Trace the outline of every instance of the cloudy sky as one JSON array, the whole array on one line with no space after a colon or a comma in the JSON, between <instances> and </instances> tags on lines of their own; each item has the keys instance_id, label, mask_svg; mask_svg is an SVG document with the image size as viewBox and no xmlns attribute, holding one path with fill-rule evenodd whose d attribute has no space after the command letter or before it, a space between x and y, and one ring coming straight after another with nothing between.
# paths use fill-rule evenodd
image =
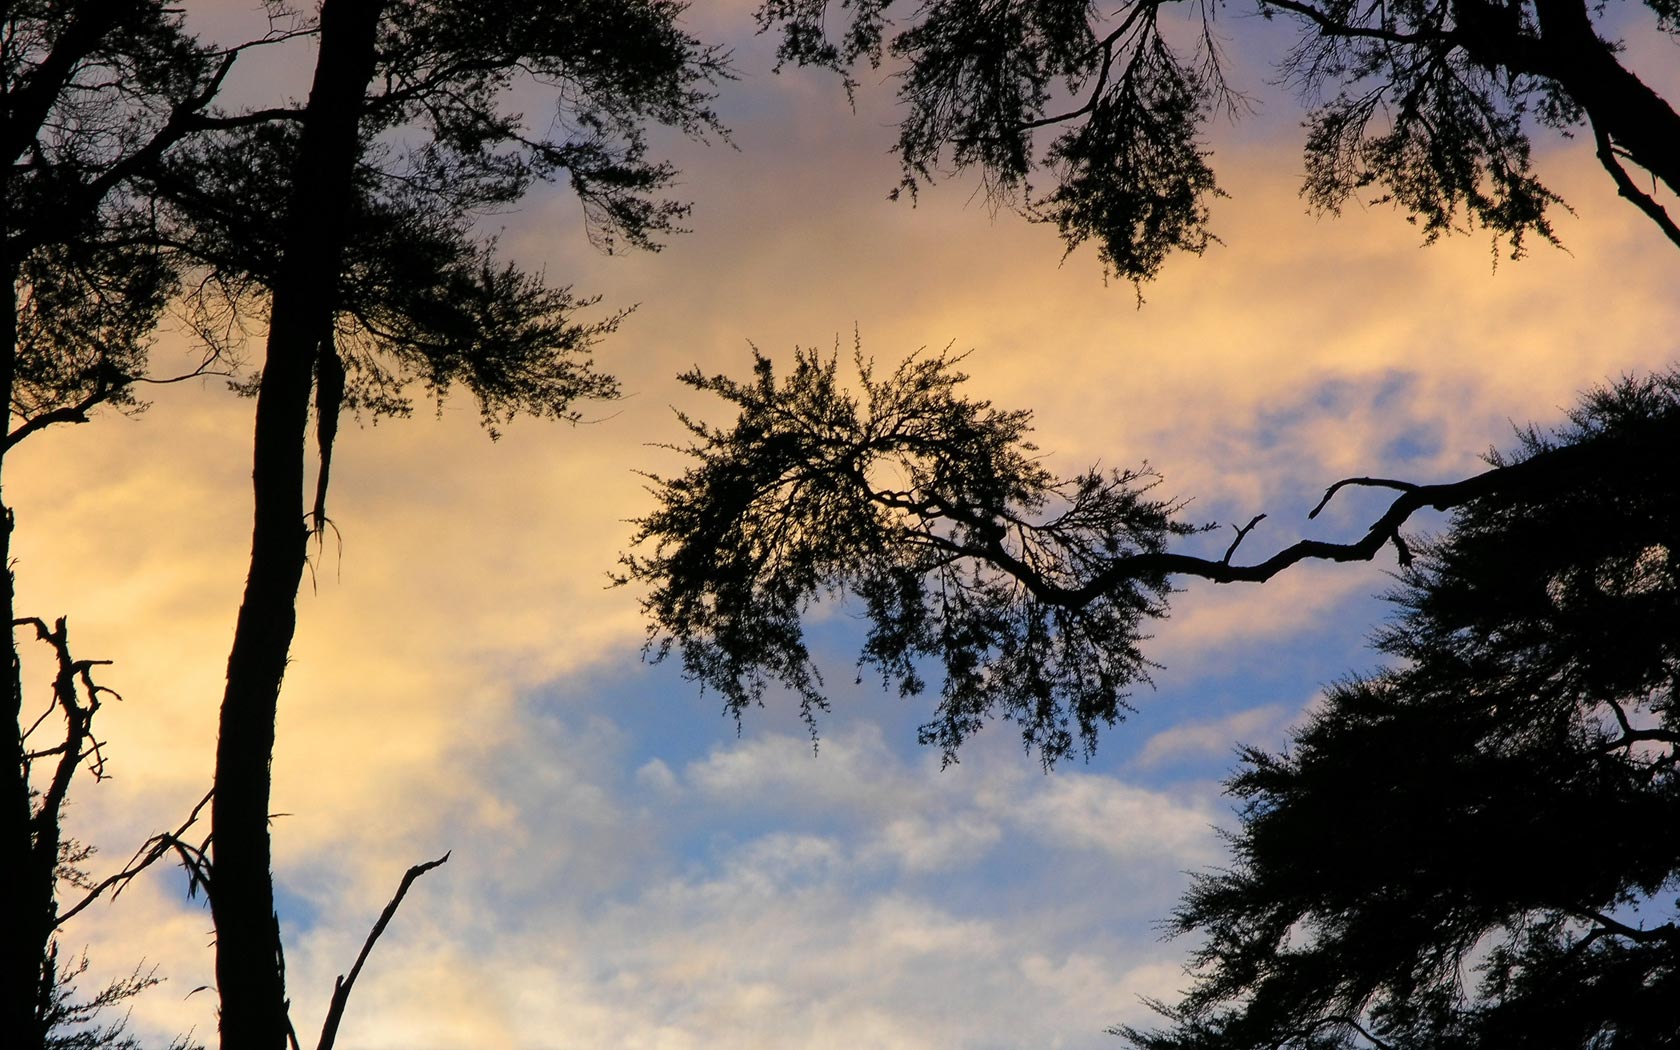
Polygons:
<instances>
[{"instance_id":1,"label":"cloudy sky","mask_svg":"<svg viewBox=\"0 0 1680 1050\"><path fill-rule=\"evenodd\" d=\"M1270 516L1244 547L1257 555L1305 535L1353 537L1381 503L1352 492L1321 523L1304 520L1326 483L1355 472L1437 481L1463 476L1519 422L1553 422L1588 384L1675 361L1680 254L1612 190L1582 142L1547 142L1537 161L1578 212L1559 219L1566 248L1501 262L1480 233L1422 248L1416 230L1385 207L1315 219L1299 202L1299 110L1248 50L1237 76L1261 101L1253 119L1213 129L1214 159L1230 198L1215 206L1216 245L1203 258L1175 257L1140 309L1129 286L1105 284L1093 254L1064 255L1052 231L989 210L970 182L942 184L916 207L891 202L891 83L866 83L854 114L832 76L780 74L739 0L692 13L696 33L733 44L740 77L720 94L733 145L660 138L695 206L689 233L658 254L604 257L588 247L575 206L557 190L484 222L509 252L561 282L638 310L598 355L628 391L577 428L521 421L492 444L466 402L340 435L332 507L343 536L316 555L282 701L275 769L276 861L296 1026L315 1032L331 989L407 865L452 851L451 862L418 882L360 982L339 1045L358 1048L1114 1047L1104 1027L1148 1018L1141 997L1173 997L1190 944L1161 941L1157 927L1194 871L1222 863L1216 828L1232 823L1218 786L1238 742L1276 746L1324 683L1374 662L1365 646L1389 565L1298 568L1263 588L1191 587L1147 650L1164 668L1092 760L1043 773L1006 724L988 728L950 769L914 742L928 708L852 681L855 609L816 611L834 706L815 754L791 704L772 704L736 725L671 667L643 665L636 595L605 582L648 498L636 470L680 470L673 407L720 422L722 408L674 382L685 368L745 374L755 345L773 358L853 340L888 366L921 347L966 349L971 395L1036 412L1036 441L1059 470L1150 461L1201 521ZM116 660L104 678L127 698L101 713L112 779L77 793L71 826L115 866L149 833L177 823L208 786L221 681L248 549L250 405L214 382L160 389L150 412L40 436L21 446L10 479L21 612L69 616L78 655ZM161 869L69 928L67 947L87 945L97 973L154 963L169 981L135 1006L140 1032L215 1031L210 942L209 914ZM1232 10L1220 24L1232 41L1265 40L1261 27Z\"/></svg>"}]
</instances>

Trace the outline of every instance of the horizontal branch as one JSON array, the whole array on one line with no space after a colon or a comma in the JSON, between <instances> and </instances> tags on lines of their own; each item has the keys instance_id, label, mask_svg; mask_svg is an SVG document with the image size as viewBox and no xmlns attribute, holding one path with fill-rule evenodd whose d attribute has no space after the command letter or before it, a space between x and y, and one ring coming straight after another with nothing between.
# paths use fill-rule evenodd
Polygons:
<instances>
[{"instance_id":1,"label":"horizontal branch","mask_svg":"<svg viewBox=\"0 0 1680 1050\"><path fill-rule=\"evenodd\" d=\"M1596 924L1607 933L1640 943L1646 943L1662 940L1680 944L1680 928L1671 922L1649 929L1632 927L1600 913L1589 909L1573 909L1578 916Z\"/></svg>"},{"instance_id":2,"label":"horizontal branch","mask_svg":"<svg viewBox=\"0 0 1680 1050\"><path fill-rule=\"evenodd\" d=\"M1258 563L1245 565L1168 552L1142 553L1119 558L1079 588L1064 588L1048 583L1033 588L1040 598L1068 607L1081 607L1119 587L1124 581L1163 575L1193 576L1217 583L1264 582L1293 565L1306 560L1345 562L1372 560L1389 542L1396 545L1402 566L1410 562L1410 553L1399 531L1420 509L1450 510L1494 494L1559 492L1603 472L1608 459L1673 458L1680 431L1680 419L1665 419L1631 437L1599 440L1546 450L1519 462L1498 467L1456 482L1406 487L1409 483L1367 478L1346 479L1332 486L1313 514L1339 489L1352 483L1404 489L1360 539L1349 544L1303 539Z\"/></svg>"}]
</instances>

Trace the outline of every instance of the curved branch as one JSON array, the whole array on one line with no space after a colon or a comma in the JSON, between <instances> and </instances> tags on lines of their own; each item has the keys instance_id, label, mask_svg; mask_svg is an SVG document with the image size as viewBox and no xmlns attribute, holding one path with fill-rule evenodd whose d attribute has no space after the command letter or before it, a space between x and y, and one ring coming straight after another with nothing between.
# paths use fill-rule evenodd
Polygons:
<instances>
[{"instance_id":1,"label":"curved branch","mask_svg":"<svg viewBox=\"0 0 1680 1050\"><path fill-rule=\"evenodd\" d=\"M1328 487L1320 501L1307 515L1309 520L1315 519L1328 503L1342 488L1350 485L1391 488L1401 491L1414 491L1419 487L1414 483L1396 480L1365 477L1355 477L1341 480Z\"/></svg>"},{"instance_id":2,"label":"curved branch","mask_svg":"<svg viewBox=\"0 0 1680 1050\"><path fill-rule=\"evenodd\" d=\"M1519 462L1500 466L1458 482L1424 485L1365 478L1347 479L1330 488L1330 494L1345 484L1371 484L1404 489L1358 541L1342 543L1302 539L1258 563L1245 565L1169 552L1147 552L1121 557L1078 588L1065 588L1048 581L1026 582L1042 600L1077 609L1131 580L1162 575L1194 576L1218 583L1263 582L1303 560L1371 561L1386 544L1394 543L1402 565L1410 563L1411 554L1399 532L1413 514L1424 509L1449 510L1493 494L1541 494L1566 490L1583 479L1602 474L1608 456L1673 455L1680 436L1680 418L1662 420L1634 438L1607 439L1550 449ZM1014 570L1002 562L993 562L1006 571Z\"/></svg>"},{"instance_id":3,"label":"curved branch","mask_svg":"<svg viewBox=\"0 0 1680 1050\"><path fill-rule=\"evenodd\" d=\"M1680 226L1651 195L1639 189L1617 159L1608 134L1594 121L1592 126L1596 144L1596 155L1617 186L1619 195L1631 202L1648 216L1671 241L1680 247Z\"/></svg>"},{"instance_id":4,"label":"curved branch","mask_svg":"<svg viewBox=\"0 0 1680 1050\"><path fill-rule=\"evenodd\" d=\"M1372 39L1394 44L1409 45L1447 41L1451 35L1441 31L1409 33L1357 25L1332 18L1314 4L1293 0L1262 0L1261 9L1274 8L1291 12L1308 20L1325 36L1358 39Z\"/></svg>"},{"instance_id":5,"label":"curved branch","mask_svg":"<svg viewBox=\"0 0 1680 1050\"><path fill-rule=\"evenodd\" d=\"M1137 25L1145 12L1154 13L1160 2L1156 1L1148 3L1138 3L1129 11L1125 20L1096 45L1103 51L1103 58L1095 85L1084 103L1077 108L1060 114L1038 118L1016 124L1016 131L1025 131L1060 123L1089 114L1095 110L1107 85L1114 59L1114 46Z\"/></svg>"}]
</instances>

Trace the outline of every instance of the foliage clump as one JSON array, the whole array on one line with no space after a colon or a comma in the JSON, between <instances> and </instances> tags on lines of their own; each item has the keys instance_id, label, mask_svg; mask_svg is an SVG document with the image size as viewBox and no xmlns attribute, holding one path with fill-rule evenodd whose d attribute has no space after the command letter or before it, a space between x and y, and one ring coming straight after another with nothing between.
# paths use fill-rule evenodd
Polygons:
<instances>
[{"instance_id":1,"label":"foliage clump","mask_svg":"<svg viewBox=\"0 0 1680 1050\"><path fill-rule=\"evenodd\" d=\"M1667 458L1644 456L1608 464L1593 480L1541 499L1496 492L1457 509L1447 534L1423 544L1391 597L1400 612L1376 642L1394 666L1335 686L1282 754L1248 748L1228 788L1242 803L1230 869L1200 876L1169 924L1173 932L1201 934L1190 991L1174 1006L1158 1004L1172 1025L1163 1031L1121 1030L1143 1050L1255 1047L1323 1048L1662 1047L1680 1043L1680 936L1669 895L1680 885L1680 709L1680 499ZM1557 435L1528 431L1506 462L1522 462L1558 449L1661 432L1680 424L1680 373L1596 391Z\"/></svg>"},{"instance_id":2,"label":"foliage clump","mask_svg":"<svg viewBox=\"0 0 1680 1050\"><path fill-rule=\"evenodd\" d=\"M1152 495L1158 479L1147 467L1058 477L1043 465L1028 439L1029 416L958 396L960 357L918 354L884 378L858 353L856 392L843 386L836 356L800 350L788 376L778 379L769 360L757 354L750 383L690 371L683 380L739 407L734 425L720 429L684 416L695 464L679 478L651 478L659 507L637 523L636 541L651 552L625 555L622 582L645 581L652 653L679 652L686 674L719 692L737 717L777 681L795 690L809 724L828 706L801 620L815 601L846 594L860 602L870 626L859 660L906 696L923 692L930 663L940 671L939 709L919 734L952 761L961 743L994 714L1014 721L1046 764L1095 745L1099 729L1123 717L1128 688L1146 680L1151 666L1139 649L1148 621L1166 614L1166 572L1134 573L1099 594L1075 597L1078 587L1127 556L1162 552L1170 539L1196 530L1178 519L1179 503Z\"/></svg>"}]
</instances>

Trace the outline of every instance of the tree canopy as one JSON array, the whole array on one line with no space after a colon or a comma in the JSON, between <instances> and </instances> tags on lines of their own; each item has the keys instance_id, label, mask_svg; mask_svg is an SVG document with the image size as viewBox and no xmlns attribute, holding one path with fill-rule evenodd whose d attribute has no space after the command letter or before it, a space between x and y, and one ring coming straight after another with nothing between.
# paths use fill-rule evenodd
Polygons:
<instances>
[{"instance_id":1,"label":"tree canopy","mask_svg":"<svg viewBox=\"0 0 1680 1050\"><path fill-rule=\"evenodd\" d=\"M1243 85L1230 81L1222 51L1254 42L1227 39L1216 19L1226 5L1206 2L1051 0L940 0L915 6L888 0L847 0L840 18L824 0L765 0L757 10L761 27L779 34L782 60L840 70L893 63L903 112L896 149L902 168L901 189L913 195L948 170L977 170L993 199L1056 227L1070 249L1092 241L1105 267L1133 282L1154 278L1172 251L1202 252L1214 238L1210 205L1221 194L1206 141L1207 122L1218 114L1238 116L1248 104ZM1554 241L1553 208L1563 202L1531 168L1532 137L1541 127L1565 133L1584 127L1617 189L1680 244L1680 228L1627 166L1680 193L1680 114L1622 61L1626 54L1614 41L1627 5L1568 0L1411 0L1373 5L1341 0L1256 0L1260 15L1294 20L1300 33L1287 55L1265 57L1308 104L1303 194L1314 208L1333 213L1355 197L1393 202L1432 239L1470 222L1489 230L1520 254L1529 235ZM1645 16L1667 35L1680 29L1673 0L1644 0ZM1200 28L1188 31L1170 17L1181 11Z\"/></svg>"},{"instance_id":2,"label":"tree canopy","mask_svg":"<svg viewBox=\"0 0 1680 1050\"><path fill-rule=\"evenodd\" d=\"M244 386L256 396L252 562L229 661L207 842L162 835L94 894L119 884L172 848L187 863L194 888L212 886L223 1045L280 1047L292 1038L270 868L269 788L276 705L293 632L308 531L303 503L308 420L313 413L318 454L312 522L323 529L331 456L341 412L405 413L416 385L440 400L456 385L470 390L490 431L517 413L571 419L577 399L613 395L615 381L593 369L586 350L623 315L577 319L594 301L499 260L472 224L486 210L517 201L534 182L564 177L580 200L597 244L654 248L687 211L662 195L675 172L647 156L646 127L657 124L695 135L717 131L708 89L727 72L725 57L683 31L672 0L542 4L327 0L316 18L271 3L267 35L226 49L195 39L181 10L156 2L74 1L7 5L4 32L8 334L0 353L0 382L17 423L6 446L55 422L85 421L93 405L132 400L161 311L184 290L191 318L215 356L232 350L248 321L267 329L263 366ZM19 729L0 831L7 866L27 874L28 899L9 910L0 1003L6 1030L40 1046L63 1011L55 956L59 823L65 784L35 801L31 763L56 754L71 773L95 745L87 726L101 690L70 675L56 695L71 733L58 748L30 749L13 645L11 704ZM219 97L231 69L250 48L309 39L318 47L308 102L232 108ZM556 102L552 121L535 129L508 105L516 86L543 87ZM344 1003L336 997L319 1045L329 1048ZM14 628L40 622L12 615L9 558L4 601ZM58 622L61 664L83 666L69 657Z\"/></svg>"},{"instance_id":3,"label":"tree canopy","mask_svg":"<svg viewBox=\"0 0 1680 1050\"><path fill-rule=\"evenodd\" d=\"M1156 480L1146 469L1057 478L1034 458L1025 412L1007 412L961 397L955 360L939 354L913 359L881 379L859 355L859 395L844 390L836 358L800 351L790 374L778 383L770 361L760 356L749 384L690 372L684 380L741 408L728 431L687 419L698 464L680 479L653 479L662 506L636 524L652 555L625 555L626 577L654 584L644 604L657 653L678 647L687 674L719 691L734 714L761 700L770 679L797 691L807 723L827 704L801 628L808 606L823 595L852 594L865 606L871 625L860 659L908 695L922 692L928 658L943 671L938 713L920 732L953 760L962 741L996 714L1019 723L1026 741L1050 764L1079 744L1093 748L1099 727L1121 716L1128 687L1147 678L1149 665L1137 647L1145 623L1166 612L1166 573L1146 570L1081 602L1054 600L1118 558L1162 553L1168 540L1195 530L1177 519L1178 504L1150 495Z\"/></svg>"},{"instance_id":4,"label":"tree canopy","mask_svg":"<svg viewBox=\"0 0 1680 1050\"><path fill-rule=\"evenodd\" d=\"M1677 686L1680 682L1680 506L1668 460L1625 456L1570 493L1539 499L1495 494L1458 509L1446 534L1424 543L1391 597L1399 614L1376 639L1393 666L1337 684L1281 754L1246 748L1228 789L1242 803L1229 869L1198 876L1169 928L1203 938L1193 957L1192 988L1179 1003L1159 1005L1171 1023L1164 1031L1122 1030L1134 1046L1151 1050L1259 1046L1303 1048L1661 1047L1680 1039L1673 1003L1680 994L1680 934L1669 897L1680 874ZM1511 462L1672 423L1680 414L1680 373L1620 382L1589 397L1559 434L1527 431Z\"/></svg>"},{"instance_id":5,"label":"tree canopy","mask_svg":"<svg viewBox=\"0 0 1680 1050\"><path fill-rule=\"evenodd\" d=\"M676 172L650 156L647 128L718 134L708 94L728 60L685 32L674 0L518 4L492 0L326 0L316 21L276 6L270 35L225 49L193 38L179 10L152 1L70 0L9 5L4 19L6 267L13 298L0 372L13 422L5 448L54 423L83 421L98 403L132 403L159 316L183 291L214 353L248 319L267 331L263 365L243 385L256 396L251 559L223 696L209 840L164 833L62 915L55 895L75 849L58 835L69 776L98 754L89 721L103 691L69 651L66 628L12 610L9 508L0 506L0 589L13 624L54 645L62 675L49 713L68 727L62 745L29 745L14 641L9 698L20 729L4 789L0 862L28 876L24 905L8 910L0 1008L7 1031L47 1046L50 1025L87 1018L67 993L54 933L89 900L171 851L185 860L193 889L211 887L224 1046L295 1045L272 878L269 765L310 527L325 528L329 467L341 411L403 415L417 399L467 390L490 431L520 413L570 420L578 400L617 391L587 353L623 316L503 260L475 222L545 179L569 182L601 247L655 248L685 220L685 205L665 198ZM695 469L654 483L660 506L638 524L647 550L625 558L625 579L651 583L652 641L741 712L777 681L792 685L812 726L826 701L801 628L810 603L840 592L861 598L871 622L860 662L909 694L939 675L939 707L922 734L949 758L990 717L1010 718L1046 765L1094 742L1152 670L1143 648L1149 623L1166 612L1173 576L1258 582L1305 558L1368 559L1391 544L1409 565L1413 548L1399 531L1414 510L1502 500L1564 505L1623 461L1674 448L1672 419L1637 433L1610 426L1448 485L1348 478L1398 492L1389 510L1353 543L1298 542L1259 562L1235 557L1253 522L1217 560L1170 549L1196 530L1147 465L1058 477L1035 458L1026 414L963 398L957 358L930 354L882 376L859 354L859 392L848 393L835 359L802 352L784 379L761 357L752 381L688 375L741 411L730 428L689 421ZM991 189L1132 281L1154 277L1171 251L1205 249L1216 180L1201 135L1212 112L1242 103L1223 79L1211 20L1188 45L1161 20L1167 4L930 3L892 25L889 0L852 0L844 33L831 41L821 2L767 0L760 24L781 34L785 60L836 67L903 62L902 188L913 194L949 166L979 169ZM1531 116L1563 129L1586 121L1617 188L1678 242L1680 231L1624 165L1676 186L1674 111L1622 66L1580 4L1366 8L1268 0L1310 30L1285 68L1304 91L1336 94L1311 117L1307 196L1331 211L1369 186L1413 213L1431 238L1467 217L1522 246L1526 235L1550 238L1553 195L1528 169ZM309 100L235 109L218 98L230 70L250 48L305 38L318 47ZM536 86L556 99L555 119L538 132L508 106L514 90ZM395 899L333 997L319 1045L329 1050L355 978ZM1666 741L1641 721L1657 707L1615 707L1628 744ZM1579 920L1615 931L1622 896ZM311 416L317 451L313 507L305 503ZM150 980L139 976L96 995L127 997ZM1651 2L1665 32L1675 28L1672 3ZM1047 194L1029 185L1039 170L1055 173ZM53 791L32 787L49 766Z\"/></svg>"}]
</instances>

